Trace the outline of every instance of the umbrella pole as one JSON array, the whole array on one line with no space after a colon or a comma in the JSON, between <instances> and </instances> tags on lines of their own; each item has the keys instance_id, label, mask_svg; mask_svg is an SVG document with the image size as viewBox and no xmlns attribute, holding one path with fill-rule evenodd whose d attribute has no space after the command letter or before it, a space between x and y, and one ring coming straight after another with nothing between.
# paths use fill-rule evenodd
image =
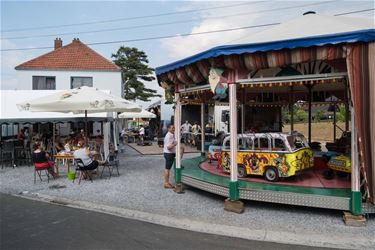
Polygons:
<instances>
[{"instance_id":1,"label":"umbrella pole","mask_svg":"<svg viewBox=\"0 0 375 250\"><path fill-rule=\"evenodd\" d=\"M87 147L88 145L88 127L87 114L87 110L85 110L85 138L86 136L85 141Z\"/></svg>"},{"instance_id":2,"label":"umbrella pole","mask_svg":"<svg viewBox=\"0 0 375 250\"><path fill-rule=\"evenodd\" d=\"M53 129L52 142L52 155L53 155L57 154L57 150L55 153L55 136L56 136L55 132L56 126L54 121L52 124L53 125Z\"/></svg>"}]
</instances>

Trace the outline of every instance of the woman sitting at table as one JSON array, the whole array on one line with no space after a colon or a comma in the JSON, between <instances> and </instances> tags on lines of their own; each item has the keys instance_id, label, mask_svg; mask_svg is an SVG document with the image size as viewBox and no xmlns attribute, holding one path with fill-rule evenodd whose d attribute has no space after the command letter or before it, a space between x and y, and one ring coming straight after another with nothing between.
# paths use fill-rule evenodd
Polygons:
<instances>
[{"instance_id":1,"label":"woman sitting at table","mask_svg":"<svg viewBox=\"0 0 375 250\"><path fill-rule=\"evenodd\" d=\"M72 149L71 141L68 137L66 140L65 138L65 142L64 149L65 153L70 153Z\"/></svg>"},{"instance_id":2,"label":"woman sitting at table","mask_svg":"<svg viewBox=\"0 0 375 250\"><path fill-rule=\"evenodd\" d=\"M94 170L98 167L99 163L103 163L92 159L92 156L90 151L88 147L86 147L86 145L85 141L80 141L79 144L82 147L79 149L74 151L74 158L77 159L81 159L84 165L85 166L81 168L84 170Z\"/></svg>"},{"instance_id":3,"label":"woman sitting at table","mask_svg":"<svg viewBox=\"0 0 375 250\"><path fill-rule=\"evenodd\" d=\"M32 155L32 159L34 163L36 168L42 168L47 167L48 169L48 171L54 178L56 175L53 169L54 163L54 162L49 159L49 155L43 150L43 146L41 142L36 142L34 145L34 150Z\"/></svg>"},{"instance_id":4,"label":"woman sitting at table","mask_svg":"<svg viewBox=\"0 0 375 250\"><path fill-rule=\"evenodd\" d=\"M55 148L56 153L58 153L64 151L64 144L62 143L62 139L60 137L56 137L54 146Z\"/></svg>"}]
</instances>

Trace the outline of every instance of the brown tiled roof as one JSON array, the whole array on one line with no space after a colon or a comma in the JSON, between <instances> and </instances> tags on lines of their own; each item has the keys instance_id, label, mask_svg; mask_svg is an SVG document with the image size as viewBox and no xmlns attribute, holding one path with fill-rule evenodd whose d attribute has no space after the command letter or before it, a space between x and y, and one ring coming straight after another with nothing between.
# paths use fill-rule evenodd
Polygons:
<instances>
[{"instance_id":1,"label":"brown tiled roof","mask_svg":"<svg viewBox=\"0 0 375 250\"><path fill-rule=\"evenodd\" d=\"M71 43L62 47L54 50L48 53L26 62L19 65L14 68L17 70L68 70L79 71L83 70L102 71L120 71L120 68L116 65L99 54L77 39L76 39Z\"/></svg>"}]
</instances>

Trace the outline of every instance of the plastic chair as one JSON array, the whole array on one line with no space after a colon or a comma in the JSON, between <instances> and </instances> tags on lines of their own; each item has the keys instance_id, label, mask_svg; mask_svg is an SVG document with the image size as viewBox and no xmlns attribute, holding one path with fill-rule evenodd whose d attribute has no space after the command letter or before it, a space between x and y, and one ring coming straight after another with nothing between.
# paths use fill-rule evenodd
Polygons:
<instances>
[{"instance_id":1,"label":"plastic chair","mask_svg":"<svg viewBox=\"0 0 375 250\"><path fill-rule=\"evenodd\" d=\"M111 178L114 168L116 168L118 177L120 175L118 167L119 167L119 161L117 158L118 151L113 153L109 153L105 162L102 169L100 178L102 178L103 174L105 169L108 168L109 175L110 177L108 178Z\"/></svg>"},{"instance_id":2,"label":"plastic chair","mask_svg":"<svg viewBox=\"0 0 375 250\"><path fill-rule=\"evenodd\" d=\"M75 173L80 172L79 179L79 184L84 177L88 177L92 183L93 181L90 172L90 170L85 170L84 168L85 166L81 158L75 158L74 161L76 167L75 172ZM73 180L73 184L75 179L75 177Z\"/></svg>"},{"instance_id":3,"label":"plastic chair","mask_svg":"<svg viewBox=\"0 0 375 250\"><path fill-rule=\"evenodd\" d=\"M34 163L34 185L36 182L36 175L38 175L40 180L43 181L42 178L42 171L45 171L47 178L47 182L49 183L50 170L53 169L53 165L52 167L48 162L44 162L42 163ZM53 179L55 179L54 175L52 175Z\"/></svg>"}]
</instances>

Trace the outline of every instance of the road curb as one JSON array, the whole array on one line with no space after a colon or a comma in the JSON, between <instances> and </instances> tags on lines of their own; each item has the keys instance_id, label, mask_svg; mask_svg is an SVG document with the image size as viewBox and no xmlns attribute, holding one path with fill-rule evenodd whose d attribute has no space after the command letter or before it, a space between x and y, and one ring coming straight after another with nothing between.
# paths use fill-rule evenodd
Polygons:
<instances>
[{"instance_id":1,"label":"road curb","mask_svg":"<svg viewBox=\"0 0 375 250\"><path fill-rule=\"evenodd\" d=\"M345 249L375 249L375 239L367 238L353 238L352 234L348 235L344 234L332 235L313 233L304 234L304 232L289 232L273 230L255 229L197 221L185 218L179 218L145 212L123 208L99 204L83 201L79 201L36 193L23 192L17 195L11 194L14 196L58 205L104 213L121 217L138 220L155 224L182 229L193 231L231 237L235 237L250 240L272 242L286 244L291 244L318 247L338 248Z\"/></svg>"}]
</instances>

